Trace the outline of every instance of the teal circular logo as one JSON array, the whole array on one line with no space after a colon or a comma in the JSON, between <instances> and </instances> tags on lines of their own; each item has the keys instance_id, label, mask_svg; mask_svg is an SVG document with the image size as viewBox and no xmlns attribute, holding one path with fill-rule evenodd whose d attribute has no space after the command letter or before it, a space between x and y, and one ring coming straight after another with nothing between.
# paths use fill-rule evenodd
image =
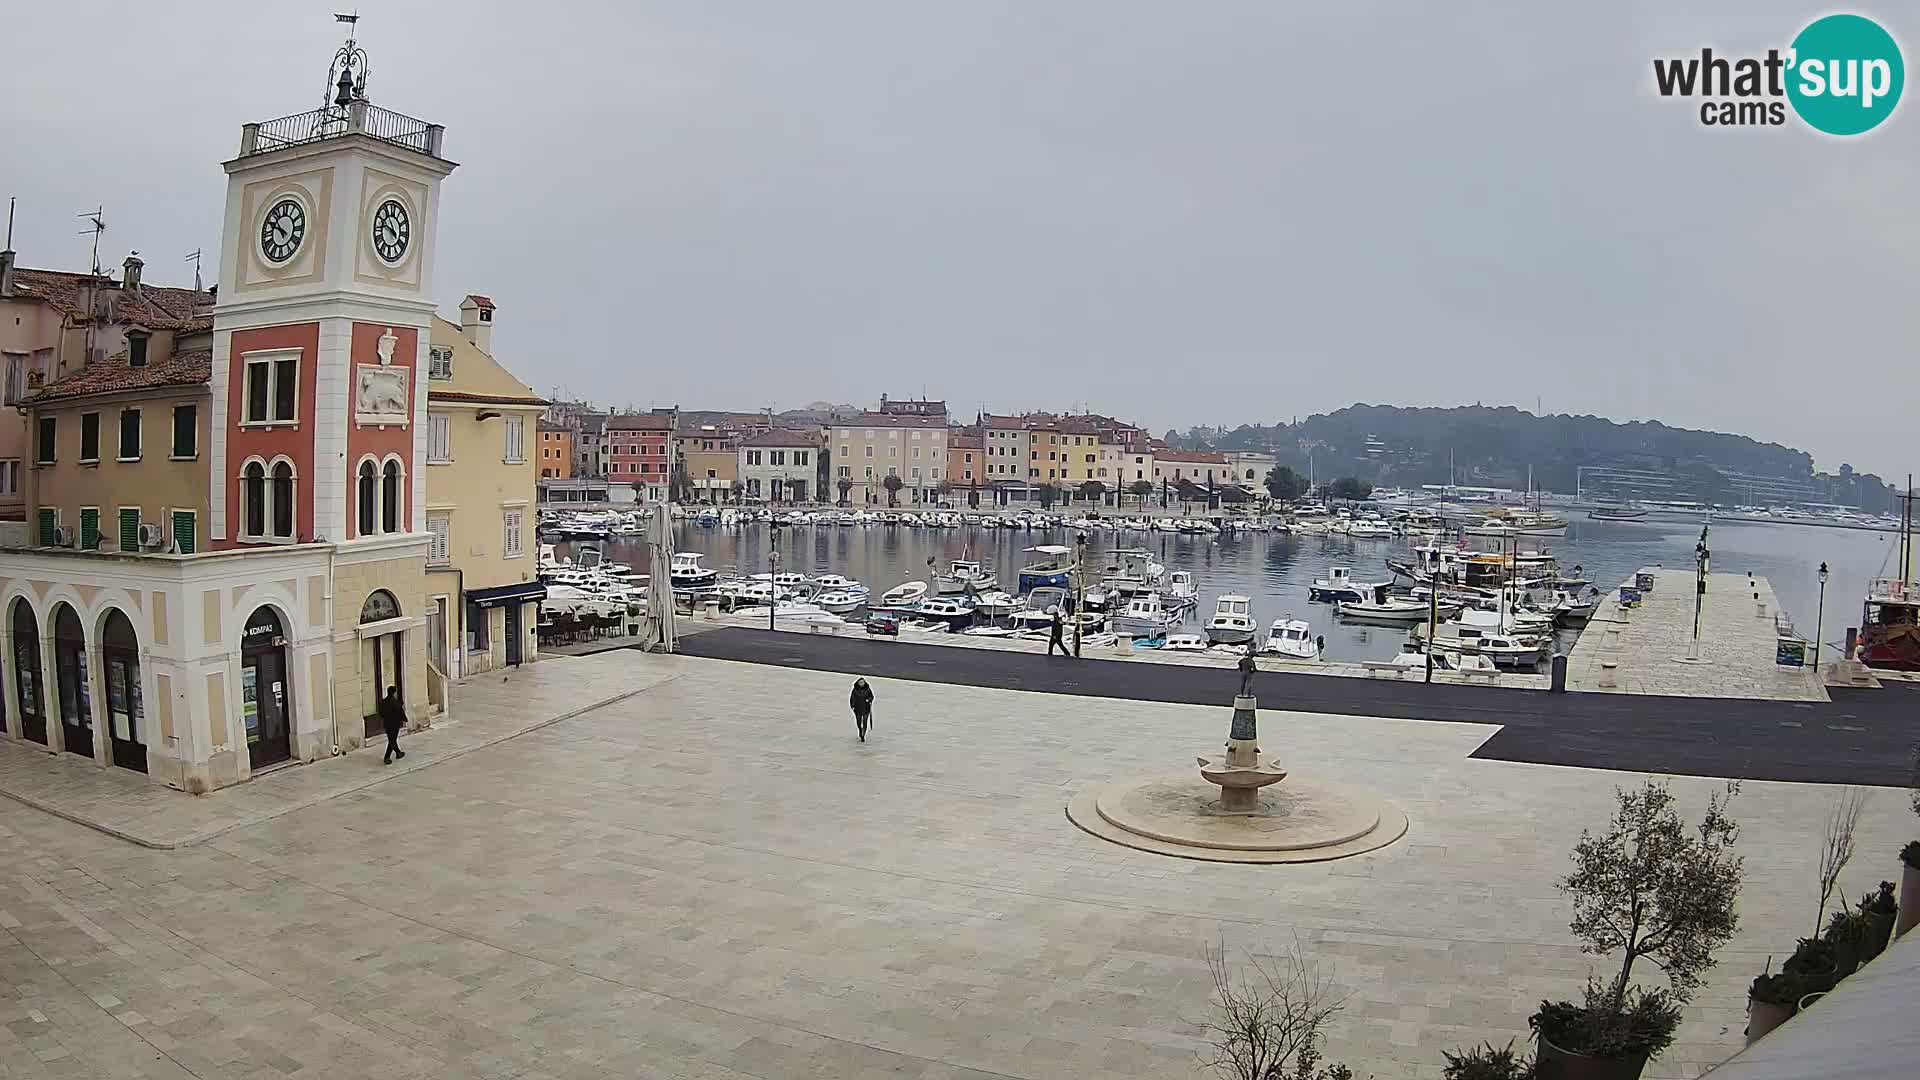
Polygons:
<instances>
[{"instance_id":1,"label":"teal circular logo","mask_svg":"<svg viewBox=\"0 0 1920 1080\"><path fill-rule=\"evenodd\" d=\"M1804 28L1793 41L1787 95L1796 113L1809 125L1827 134L1849 136L1864 133L1879 125L1894 111L1904 87L1904 67L1900 49L1890 34L1873 20L1854 14L1834 14L1818 19Z\"/></svg>"}]
</instances>

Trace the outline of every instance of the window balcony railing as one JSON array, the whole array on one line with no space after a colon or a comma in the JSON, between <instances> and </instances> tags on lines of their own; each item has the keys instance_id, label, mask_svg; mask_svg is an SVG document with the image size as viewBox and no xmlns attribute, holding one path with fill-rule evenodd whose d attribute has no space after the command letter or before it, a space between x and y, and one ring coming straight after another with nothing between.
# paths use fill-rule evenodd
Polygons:
<instances>
[{"instance_id":1,"label":"window balcony railing","mask_svg":"<svg viewBox=\"0 0 1920 1080\"><path fill-rule=\"evenodd\" d=\"M389 144L433 157L441 155L444 127L358 101L345 108L327 107L258 123L244 124L240 158L357 134L365 135Z\"/></svg>"}]
</instances>

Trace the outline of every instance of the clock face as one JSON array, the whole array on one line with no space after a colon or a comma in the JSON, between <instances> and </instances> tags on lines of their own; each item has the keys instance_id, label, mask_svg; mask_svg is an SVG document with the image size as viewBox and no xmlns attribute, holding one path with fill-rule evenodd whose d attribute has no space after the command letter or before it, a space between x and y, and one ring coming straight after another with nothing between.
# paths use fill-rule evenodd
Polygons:
<instances>
[{"instance_id":1,"label":"clock face","mask_svg":"<svg viewBox=\"0 0 1920 1080\"><path fill-rule=\"evenodd\" d=\"M372 222L372 242L375 250L381 259L390 264L397 263L405 256L410 240L410 221L406 208L398 200L388 199L380 204L374 214Z\"/></svg>"},{"instance_id":2,"label":"clock face","mask_svg":"<svg viewBox=\"0 0 1920 1080\"><path fill-rule=\"evenodd\" d=\"M262 222L260 241L262 254L271 263L280 264L290 260L303 241L306 227L304 211L298 202L290 198L280 200L272 206Z\"/></svg>"}]
</instances>

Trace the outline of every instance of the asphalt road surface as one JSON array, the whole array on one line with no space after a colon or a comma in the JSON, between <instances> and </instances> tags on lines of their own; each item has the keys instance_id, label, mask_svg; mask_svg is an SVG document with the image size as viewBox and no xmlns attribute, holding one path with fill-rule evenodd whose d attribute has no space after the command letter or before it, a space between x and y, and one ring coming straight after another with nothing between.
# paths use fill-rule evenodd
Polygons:
<instances>
[{"instance_id":1,"label":"asphalt road surface","mask_svg":"<svg viewBox=\"0 0 1920 1080\"><path fill-rule=\"evenodd\" d=\"M1545 691L1271 672L1256 676L1256 692L1264 708L1417 720L1457 721L1501 726L1472 756L1488 759L1640 772L1819 783L1907 786L1920 736L1920 687L1895 683L1879 690L1833 689L1831 704ZM719 628L680 638L680 651L687 655L917 681L1174 703L1229 705L1239 683L1234 670L1026 654L899 642Z\"/></svg>"}]
</instances>

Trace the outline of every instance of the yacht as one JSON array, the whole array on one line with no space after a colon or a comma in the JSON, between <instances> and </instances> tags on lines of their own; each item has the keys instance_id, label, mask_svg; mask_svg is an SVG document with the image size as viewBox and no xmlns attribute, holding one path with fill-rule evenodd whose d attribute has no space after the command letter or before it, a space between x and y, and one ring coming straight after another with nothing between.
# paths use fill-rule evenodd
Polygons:
<instances>
[{"instance_id":1,"label":"yacht","mask_svg":"<svg viewBox=\"0 0 1920 1080\"><path fill-rule=\"evenodd\" d=\"M1250 613L1251 602L1249 596L1229 594L1217 597L1215 613L1206 625L1207 636L1214 644L1243 645L1253 638L1257 627Z\"/></svg>"},{"instance_id":2,"label":"yacht","mask_svg":"<svg viewBox=\"0 0 1920 1080\"><path fill-rule=\"evenodd\" d=\"M1069 585L1076 566L1071 548L1063 545L1040 545L1024 549L1033 558L1018 571L1017 585L1020 592L1027 592L1039 587L1052 586L1064 588Z\"/></svg>"},{"instance_id":3,"label":"yacht","mask_svg":"<svg viewBox=\"0 0 1920 1080\"><path fill-rule=\"evenodd\" d=\"M1366 599L1375 590L1391 583L1390 581L1374 582L1361 582L1354 580L1349 567L1335 566L1330 569L1328 578L1314 579L1310 588L1310 601L1318 602L1360 601Z\"/></svg>"},{"instance_id":4,"label":"yacht","mask_svg":"<svg viewBox=\"0 0 1920 1080\"><path fill-rule=\"evenodd\" d=\"M713 587L718 581L718 572L702 565L704 555L692 552L674 552L671 559L670 576L672 586L677 589L704 589Z\"/></svg>"},{"instance_id":5,"label":"yacht","mask_svg":"<svg viewBox=\"0 0 1920 1080\"><path fill-rule=\"evenodd\" d=\"M873 606L877 608L910 610L918 607L929 596L929 588L926 582L917 580L904 583L882 594L879 604Z\"/></svg>"},{"instance_id":6,"label":"yacht","mask_svg":"<svg viewBox=\"0 0 1920 1080\"><path fill-rule=\"evenodd\" d=\"M1283 616L1272 623L1263 651L1267 654L1306 660L1318 660L1320 653L1319 646L1313 635L1310 624L1303 620L1291 619Z\"/></svg>"},{"instance_id":7,"label":"yacht","mask_svg":"<svg viewBox=\"0 0 1920 1080\"><path fill-rule=\"evenodd\" d=\"M1121 636L1157 638L1165 636L1168 630L1177 620L1164 607L1158 593L1147 593L1130 597L1126 604L1111 620L1111 630Z\"/></svg>"}]
</instances>

